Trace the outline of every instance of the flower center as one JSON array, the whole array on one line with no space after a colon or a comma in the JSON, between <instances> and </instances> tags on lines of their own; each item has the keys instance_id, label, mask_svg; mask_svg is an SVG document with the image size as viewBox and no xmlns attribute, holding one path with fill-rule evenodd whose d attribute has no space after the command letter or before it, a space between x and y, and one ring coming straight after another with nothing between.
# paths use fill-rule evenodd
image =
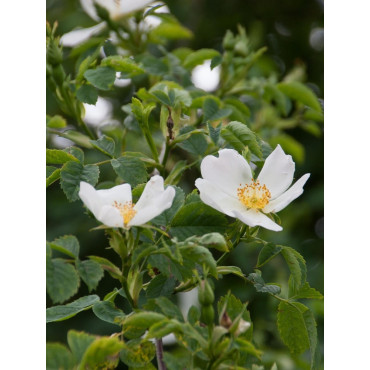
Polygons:
<instances>
[{"instance_id":1,"label":"flower center","mask_svg":"<svg viewBox=\"0 0 370 370\"><path fill-rule=\"evenodd\" d=\"M137 211L132 208L136 205L130 201L123 204L116 201L114 201L113 206L117 208L119 211L123 219L124 226L126 226L131 220L135 215Z\"/></svg>"},{"instance_id":2,"label":"flower center","mask_svg":"<svg viewBox=\"0 0 370 370\"><path fill-rule=\"evenodd\" d=\"M264 208L268 204L271 197L271 193L270 192L265 185L261 185L258 180L256 181L252 179L251 183L245 185L243 188L241 183L240 186L237 190L237 194L240 202L248 208L256 209L259 210Z\"/></svg>"}]
</instances>

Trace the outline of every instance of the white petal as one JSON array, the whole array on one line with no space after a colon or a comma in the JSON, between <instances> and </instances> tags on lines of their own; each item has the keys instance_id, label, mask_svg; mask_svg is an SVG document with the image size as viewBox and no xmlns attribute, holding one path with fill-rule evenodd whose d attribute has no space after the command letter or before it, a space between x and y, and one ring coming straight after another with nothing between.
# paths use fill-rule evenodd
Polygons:
<instances>
[{"instance_id":1,"label":"white petal","mask_svg":"<svg viewBox=\"0 0 370 370\"><path fill-rule=\"evenodd\" d=\"M125 183L108 189L97 190L96 192L99 197L104 205L112 205L115 201L118 203L124 204L127 202L131 202L132 200L131 188L130 184Z\"/></svg>"},{"instance_id":2,"label":"white petal","mask_svg":"<svg viewBox=\"0 0 370 370\"><path fill-rule=\"evenodd\" d=\"M123 227L123 218L119 211L116 207L114 207L111 205L107 205L103 206L95 217L101 222L105 225L111 227Z\"/></svg>"},{"instance_id":3,"label":"white petal","mask_svg":"<svg viewBox=\"0 0 370 370\"><path fill-rule=\"evenodd\" d=\"M251 181L252 175L250 167L248 163L237 151L230 149L224 149L219 151L219 157L217 158L211 155L205 157L201 164L201 171L202 177L212 183L232 197L237 197L237 188L242 184L243 186Z\"/></svg>"},{"instance_id":4,"label":"white petal","mask_svg":"<svg viewBox=\"0 0 370 370\"><path fill-rule=\"evenodd\" d=\"M295 169L295 164L292 159L291 155L286 155L280 146L281 145L277 145L276 149L270 154L266 160L262 169L258 177L261 184L265 184L271 193L271 198L274 199L283 193L290 186L292 182Z\"/></svg>"},{"instance_id":5,"label":"white petal","mask_svg":"<svg viewBox=\"0 0 370 370\"><path fill-rule=\"evenodd\" d=\"M102 203L97 193L97 192L93 186L85 182L80 182L80 186L79 195L80 198L88 209L96 216L102 206Z\"/></svg>"},{"instance_id":6,"label":"white petal","mask_svg":"<svg viewBox=\"0 0 370 370\"><path fill-rule=\"evenodd\" d=\"M234 217L234 211L238 209L241 213L245 208L239 200L229 195L213 184L207 180L200 178L198 178L195 183L195 186L199 189L200 193L200 197L203 202L213 208L217 210L230 216Z\"/></svg>"},{"instance_id":7,"label":"white petal","mask_svg":"<svg viewBox=\"0 0 370 370\"><path fill-rule=\"evenodd\" d=\"M291 187L285 192L277 198L269 202L263 210L263 212L267 213L272 212L278 212L284 208L295 199L300 196L303 192L303 187L310 176L310 174L305 174Z\"/></svg>"},{"instance_id":8,"label":"white petal","mask_svg":"<svg viewBox=\"0 0 370 370\"><path fill-rule=\"evenodd\" d=\"M130 226L141 225L149 221L160 214L165 210L171 207L174 198L176 193L174 188L170 186L164 190L164 182L161 176L156 175L152 177L146 185L142 194L139 200L134 207L134 210L137 212L133 218L128 225Z\"/></svg>"},{"instance_id":9,"label":"white petal","mask_svg":"<svg viewBox=\"0 0 370 370\"><path fill-rule=\"evenodd\" d=\"M80 187L79 196L89 210L93 213L97 220L110 227L123 227L123 220L119 210L112 205L115 201L124 204L132 200L131 189L130 184L124 184L116 186L110 189L95 190L93 186L85 182L81 182Z\"/></svg>"},{"instance_id":10,"label":"white petal","mask_svg":"<svg viewBox=\"0 0 370 370\"><path fill-rule=\"evenodd\" d=\"M87 40L92 36L98 33L103 29L105 28L105 21L94 26L89 28L85 28L74 30L65 34L62 36L60 41L63 46L72 47L74 47L82 43Z\"/></svg>"},{"instance_id":11,"label":"white petal","mask_svg":"<svg viewBox=\"0 0 370 370\"><path fill-rule=\"evenodd\" d=\"M80 0L81 5L85 12L94 20L98 21L99 19L99 18L96 12L93 2L93 0Z\"/></svg>"},{"instance_id":12,"label":"white petal","mask_svg":"<svg viewBox=\"0 0 370 370\"><path fill-rule=\"evenodd\" d=\"M153 2L153 0L121 0L120 5L120 11L119 9L120 15L130 14L129 13L145 8L148 4L149 4Z\"/></svg>"},{"instance_id":13,"label":"white petal","mask_svg":"<svg viewBox=\"0 0 370 370\"><path fill-rule=\"evenodd\" d=\"M242 212L235 211L234 213L234 217L238 218L240 220L244 223L252 227L257 226L261 226L267 229L274 231L281 231L282 227L278 225L268 217L262 213L256 210L250 209L249 210L245 210Z\"/></svg>"}]
</instances>

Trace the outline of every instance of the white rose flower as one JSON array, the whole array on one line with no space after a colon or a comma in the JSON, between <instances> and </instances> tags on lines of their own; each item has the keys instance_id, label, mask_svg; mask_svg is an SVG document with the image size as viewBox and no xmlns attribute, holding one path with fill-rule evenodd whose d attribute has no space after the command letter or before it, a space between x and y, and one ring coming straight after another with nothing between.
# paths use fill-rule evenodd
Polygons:
<instances>
[{"instance_id":1,"label":"white rose flower","mask_svg":"<svg viewBox=\"0 0 370 370\"><path fill-rule=\"evenodd\" d=\"M250 165L238 152L232 149L220 149L218 158L210 155L204 158L201 164L201 173L203 178L198 178L195 183L200 193L200 197L203 202L221 212L238 219L252 227L258 225L273 231L281 231L283 228L270 219L266 214L273 212L278 212L303 193L303 187L311 174L304 174L293 186L289 187L292 183L295 169L295 164L290 155L286 155L279 144L274 151L267 158L261 171L256 180L252 176Z\"/></svg>"},{"instance_id":2,"label":"white rose flower","mask_svg":"<svg viewBox=\"0 0 370 370\"><path fill-rule=\"evenodd\" d=\"M89 184L85 182L80 182L80 187L79 196L88 209L93 213L97 220L110 227L119 227L128 229L132 226L137 226L142 225L159 215L164 211L171 207L175 194L175 189L169 186L164 190L164 179L160 176L156 175L151 178L146 185L140 198L136 204L132 203L131 185L127 184L118 185L110 189L96 190Z\"/></svg>"}]
</instances>

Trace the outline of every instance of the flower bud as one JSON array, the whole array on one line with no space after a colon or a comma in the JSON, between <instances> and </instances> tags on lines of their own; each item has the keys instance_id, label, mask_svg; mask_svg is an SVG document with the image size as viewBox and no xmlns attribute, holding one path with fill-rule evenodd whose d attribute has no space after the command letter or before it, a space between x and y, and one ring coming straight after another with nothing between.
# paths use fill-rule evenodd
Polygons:
<instances>
[{"instance_id":1,"label":"flower bud","mask_svg":"<svg viewBox=\"0 0 370 370\"><path fill-rule=\"evenodd\" d=\"M214 321L214 309L212 305L207 305L209 306L202 306L201 311L201 321L208 325L211 325Z\"/></svg>"},{"instance_id":2,"label":"flower bud","mask_svg":"<svg viewBox=\"0 0 370 370\"><path fill-rule=\"evenodd\" d=\"M223 46L225 50L233 50L235 42L234 39L233 33L229 30L228 29L224 37L223 42Z\"/></svg>"},{"instance_id":3,"label":"flower bud","mask_svg":"<svg viewBox=\"0 0 370 370\"><path fill-rule=\"evenodd\" d=\"M238 336L246 331L250 328L251 324L251 323L246 321L242 319L240 319L238 326L235 332L235 336Z\"/></svg>"},{"instance_id":4,"label":"flower bud","mask_svg":"<svg viewBox=\"0 0 370 370\"><path fill-rule=\"evenodd\" d=\"M222 315L220 322L220 325L227 329L229 329L231 327L232 323L232 321L228 314L225 311Z\"/></svg>"},{"instance_id":5,"label":"flower bud","mask_svg":"<svg viewBox=\"0 0 370 370\"><path fill-rule=\"evenodd\" d=\"M214 294L212 288L207 280L202 280L199 287L198 292L198 299L201 305L203 306L207 306L212 304L214 300Z\"/></svg>"}]
</instances>

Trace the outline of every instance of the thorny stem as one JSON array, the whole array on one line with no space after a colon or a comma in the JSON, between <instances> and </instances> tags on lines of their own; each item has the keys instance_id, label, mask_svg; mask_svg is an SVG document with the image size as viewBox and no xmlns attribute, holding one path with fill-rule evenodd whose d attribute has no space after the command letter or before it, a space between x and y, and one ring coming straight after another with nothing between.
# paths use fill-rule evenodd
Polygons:
<instances>
[{"instance_id":1,"label":"thorny stem","mask_svg":"<svg viewBox=\"0 0 370 370\"><path fill-rule=\"evenodd\" d=\"M164 362L163 361L163 345L162 338L155 340L156 346L156 352L158 367L159 370L166 370L166 366Z\"/></svg>"}]
</instances>

